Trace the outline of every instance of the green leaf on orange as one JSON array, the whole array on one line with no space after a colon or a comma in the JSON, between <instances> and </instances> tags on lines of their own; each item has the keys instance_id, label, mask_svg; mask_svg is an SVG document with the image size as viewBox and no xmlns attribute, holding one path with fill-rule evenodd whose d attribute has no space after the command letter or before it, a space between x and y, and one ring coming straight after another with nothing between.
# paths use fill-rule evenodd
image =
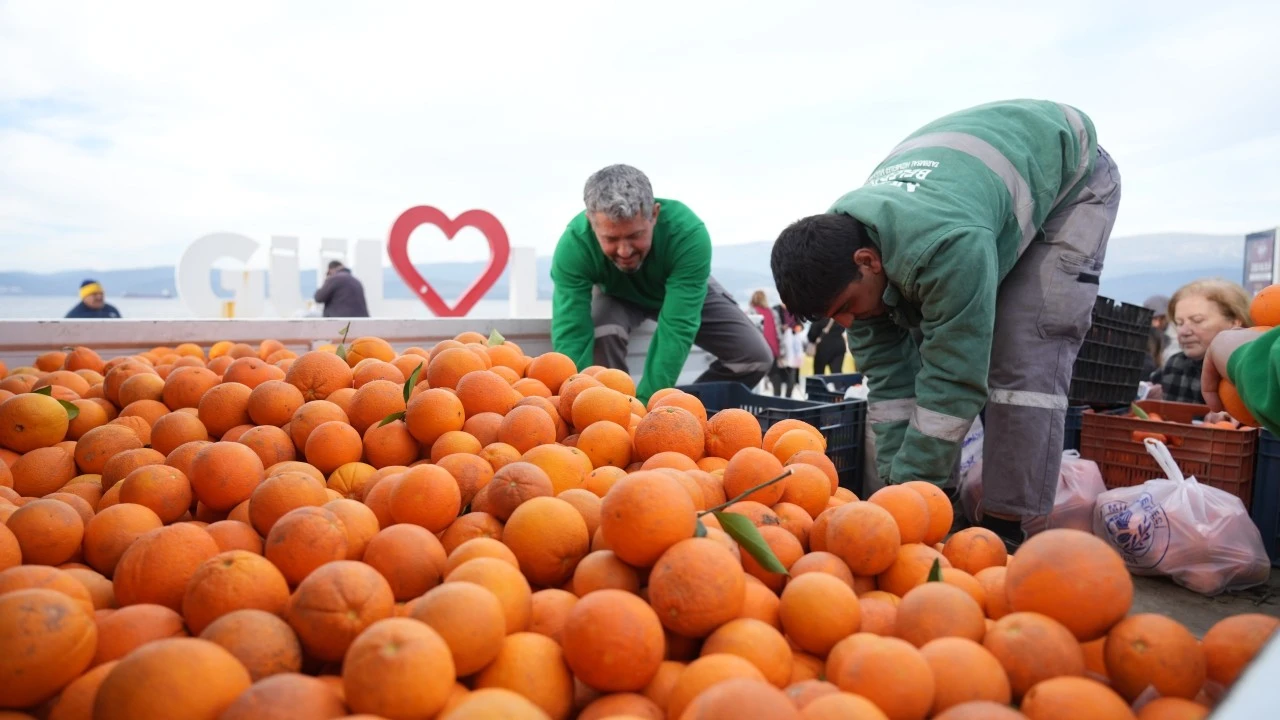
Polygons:
<instances>
[{"instance_id":1,"label":"green leaf on orange","mask_svg":"<svg viewBox=\"0 0 1280 720\"><path fill-rule=\"evenodd\" d=\"M789 575L787 569L782 565L750 519L744 515L738 513L717 511L713 514L719 520L723 530L757 561L766 570L773 573Z\"/></svg>"},{"instance_id":2,"label":"green leaf on orange","mask_svg":"<svg viewBox=\"0 0 1280 720\"><path fill-rule=\"evenodd\" d=\"M418 379L423 368L423 363L419 363L405 383L403 389L403 397L407 404L410 399L413 388L417 385Z\"/></svg>"},{"instance_id":3,"label":"green leaf on orange","mask_svg":"<svg viewBox=\"0 0 1280 720\"><path fill-rule=\"evenodd\" d=\"M398 411L387 416L379 423L378 427L381 427L396 421L401 420L405 417L405 411Z\"/></svg>"}]
</instances>

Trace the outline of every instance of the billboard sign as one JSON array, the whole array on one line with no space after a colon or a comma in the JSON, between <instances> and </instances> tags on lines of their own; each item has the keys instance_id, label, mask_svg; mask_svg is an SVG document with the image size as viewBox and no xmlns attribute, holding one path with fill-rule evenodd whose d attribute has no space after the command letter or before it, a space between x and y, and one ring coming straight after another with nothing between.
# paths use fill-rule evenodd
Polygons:
<instances>
[{"instance_id":1,"label":"billboard sign","mask_svg":"<svg viewBox=\"0 0 1280 720\"><path fill-rule=\"evenodd\" d=\"M1255 295L1264 288L1275 283L1275 268L1277 229L1272 229L1248 234L1245 239L1244 287L1251 297Z\"/></svg>"}]
</instances>

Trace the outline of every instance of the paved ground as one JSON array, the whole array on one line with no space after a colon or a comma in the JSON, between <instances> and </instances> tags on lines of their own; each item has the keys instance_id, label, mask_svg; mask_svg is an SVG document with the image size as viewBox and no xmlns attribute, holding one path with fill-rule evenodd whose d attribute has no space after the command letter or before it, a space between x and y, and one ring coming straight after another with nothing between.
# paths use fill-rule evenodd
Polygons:
<instances>
[{"instance_id":1,"label":"paved ground","mask_svg":"<svg viewBox=\"0 0 1280 720\"><path fill-rule=\"evenodd\" d=\"M1260 613L1280 617L1280 568L1273 568L1268 584L1244 591L1224 594L1210 598L1180 587L1167 578L1134 577L1135 595L1132 613L1153 612L1167 615L1181 622L1198 637L1203 635L1215 622L1227 616L1245 613Z\"/></svg>"}]
</instances>

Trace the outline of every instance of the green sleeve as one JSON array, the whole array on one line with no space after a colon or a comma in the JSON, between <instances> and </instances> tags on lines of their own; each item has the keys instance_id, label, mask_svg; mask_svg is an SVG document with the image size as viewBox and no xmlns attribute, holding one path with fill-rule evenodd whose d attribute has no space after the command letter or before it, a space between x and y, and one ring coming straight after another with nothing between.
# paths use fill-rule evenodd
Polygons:
<instances>
[{"instance_id":1,"label":"green sleeve","mask_svg":"<svg viewBox=\"0 0 1280 720\"><path fill-rule=\"evenodd\" d=\"M553 350L571 358L580 371L593 363L594 341L594 326L592 318L592 296L593 282L590 278L590 260L583 251L579 238L574 236L572 230L566 230L556 247L551 268L551 275L554 286L551 337Z\"/></svg>"},{"instance_id":2,"label":"green sleeve","mask_svg":"<svg viewBox=\"0 0 1280 720\"><path fill-rule=\"evenodd\" d=\"M856 321L848 331L848 344L858 372L863 373L868 382L868 419L875 435L877 468L880 478L889 478L892 465L902 443L911 409L914 405L914 379L920 368L920 360L916 344L909 331L885 316L865 321Z\"/></svg>"},{"instance_id":3,"label":"green sleeve","mask_svg":"<svg viewBox=\"0 0 1280 720\"><path fill-rule=\"evenodd\" d=\"M1280 326L1264 333L1257 338L1237 348L1228 360L1227 373L1246 407L1256 420L1274 434L1280 435Z\"/></svg>"},{"instance_id":4,"label":"green sleeve","mask_svg":"<svg viewBox=\"0 0 1280 720\"><path fill-rule=\"evenodd\" d=\"M998 271L994 236L984 227L959 228L940 239L918 260L913 295L921 299L923 341L920 348L922 367L914 382L917 406L892 467L888 482L898 483L919 479L941 485L950 478L961 442L988 398L988 379L998 283Z\"/></svg>"},{"instance_id":5,"label":"green sleeve","mask_svg":"<svg viewBox=\"0 0 1280 720\"><path fill-rule=\"evenodd\" d=\"M646 403L651 395L658 390L675 385L686 362L695 337L701 325L702 310L706 299L711 262L711 241L705 225L699 224L682 238L672 240L673 254L657 327L648 350L644 371L637 393L637 398Z\"/></svg>"}]
</instances>

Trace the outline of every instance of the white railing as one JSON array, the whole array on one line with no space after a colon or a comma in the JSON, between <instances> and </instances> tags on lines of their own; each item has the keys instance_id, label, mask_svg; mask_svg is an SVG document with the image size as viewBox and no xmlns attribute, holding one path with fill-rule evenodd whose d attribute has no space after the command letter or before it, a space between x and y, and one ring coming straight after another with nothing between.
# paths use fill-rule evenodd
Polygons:
<instances>
[{"instance_id":1,"label":"white railing","mask_svg":"<svg viewBox=\"0 0 1280 720\"><path fill-rule=\"evenodd\" d=\"M458 318L424 320L303 318L295 319L103 320L0 320L0 359L11 368L32 364L38 354L75 345L90 346L106 357L145 351L157 346L171 346L188 341L206 348L218 341L244 342L256 346L262 339L274 338L293 351L302 351L335 341L349 321L351 325L349 337L372 336L383 338L400 350L414 345L428 347L469 330L488 335L494 328L531 356L551 351L550 319L498 319ZM633 333L628 360L632 375L638 380L643 371L645 356L656 324L649 321ZM678 382L691 382L710 362L706 353L695 347Z\"/></svg>"}]
</instances>

